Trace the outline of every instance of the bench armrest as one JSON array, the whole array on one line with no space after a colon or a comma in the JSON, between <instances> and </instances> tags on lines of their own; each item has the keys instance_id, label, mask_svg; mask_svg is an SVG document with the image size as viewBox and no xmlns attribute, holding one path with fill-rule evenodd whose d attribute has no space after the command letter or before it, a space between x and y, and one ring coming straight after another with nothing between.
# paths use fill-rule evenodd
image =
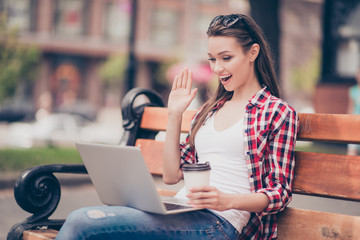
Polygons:
<instances>
[{"instance_id":1,"label":"bench armrest","mask_svg":"<svg viewBox=\"0 0 360 240\"><path fill-rule=\"evenodd\" d=\"M134 88L125 94L124 98L122 100L121 105L122 119L122 123L124 130L120 143L120 145L127 145L134 146L136 139L141 138L154 139L158 131L143 131L139 130L142 116L145 107L151 106L158 107L164 107L165 105L160 95L156 92L154 90L142 88ZM142 102L137 101L141 95L142 99Z\"/></svg>"},{"instance_id":2,"label":"bench armrest","mask_svg":"<svg viewBox=\"0 0 360 240\"><path fill-rule=\"evenodd\" d=\"M50 227L56 229L60 228L65 220L49 220L48 218L56 209L60 200L61 195L60 184L58 180L52 173L68 173L83 174L88 173L83 165L50 164L29 168L22 172L15 183L14 192L16 201L21 208L26 211L33 214L22 222L14 225L8 235L7 240L20 239L24 230L33 229L41 227ZM135 88L126 93L121 103L122 109L122 123L124 131L119 145L134 145L137 138L155 139L154 138L158 131L141 131L140 126L141 120L144 108L149 106L164 107L165 105L160 95L153 90L141 88Z\"/></svg>"},{"instance_id":3,"label":"bench armrest","mask_svg":"<svg viewBox=\"0 0 360 240\"><path fill-rule=\"evenodd\" d=\"M16 180L14 188L14 196L17 203L22 209L33 214L22 222L14 225L11 229L7 237L7 240L17 239L21 239L24 230L37 228L43 226L53 226L51 227L61 226L64 220L48 220L48 218L56 209L60 200L61 192L60 183L53 173L87 174L85 166L80 164L76 165L62 164L50 164L48 165L34 166L23 171Z\"/></svg>"}]
</instances>

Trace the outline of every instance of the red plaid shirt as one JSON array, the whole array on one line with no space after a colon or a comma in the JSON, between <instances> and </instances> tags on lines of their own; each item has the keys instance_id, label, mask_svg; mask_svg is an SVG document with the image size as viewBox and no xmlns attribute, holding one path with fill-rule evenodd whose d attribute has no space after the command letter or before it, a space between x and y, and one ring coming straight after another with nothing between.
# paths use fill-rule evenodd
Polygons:
<instances>
[{"instance_id":1,"label":"red plaid shirt","mask_svg":"<svg viewBox=\"0 0 360 240\"><path fill-rule=\"evenodd\" d=\"M277 214L285 208L291 200L292 194L293 176L295 164L294 157L294 152L296 136L298 124L298 117L295 110L282 100L271 95L265 86L251 99L246 107L244 126L244 147L249 175L250 186L253 193L263 193L267 195L270 202L268 206L264 211L257 213L252 213L249 221L246 227L242 231L240 239L277 239ZM181 153L181 165L192 162L197 162L196 150L191 148L189 144L185 143L180 145ZM222 107L226 99L215 106L208 116L210 116ZM199 112L194 115L193 122L197 117Z\"/></svg>"}]
</instances>

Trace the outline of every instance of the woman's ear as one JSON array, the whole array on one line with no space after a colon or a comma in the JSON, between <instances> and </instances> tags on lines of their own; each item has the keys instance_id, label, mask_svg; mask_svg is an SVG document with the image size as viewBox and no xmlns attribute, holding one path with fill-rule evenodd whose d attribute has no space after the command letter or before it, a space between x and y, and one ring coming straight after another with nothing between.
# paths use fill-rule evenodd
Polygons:
<instances>
[{"instance_id":1,"label":"woman's ear","mask_svg":"<svg viewBox=\"0 0 360 240\"><path fill-rule=\"evenodd\" d=\"M256 43L252 45L249 52L250 56L250 61L253 62L255 61L259 53L260 49L260 48L259 44Z\"/></svg>"}]
</instances>

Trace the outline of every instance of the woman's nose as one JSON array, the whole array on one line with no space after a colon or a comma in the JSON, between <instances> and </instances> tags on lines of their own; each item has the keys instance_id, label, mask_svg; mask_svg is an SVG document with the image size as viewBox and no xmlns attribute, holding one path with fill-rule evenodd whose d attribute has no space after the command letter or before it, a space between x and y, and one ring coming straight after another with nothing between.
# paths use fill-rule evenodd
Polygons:
<instances>
[{"instance_id":1,"label":"woman's nose","mask_svg":"<svg viewBox=\"0 0 360 240\"><path fill-rule=\"evenodd\" d=\"M217 63L215 63L213 67L213 72L217 74L222 72L224 68L223 67L221 64Z\"/></svg>"}]
</instances>

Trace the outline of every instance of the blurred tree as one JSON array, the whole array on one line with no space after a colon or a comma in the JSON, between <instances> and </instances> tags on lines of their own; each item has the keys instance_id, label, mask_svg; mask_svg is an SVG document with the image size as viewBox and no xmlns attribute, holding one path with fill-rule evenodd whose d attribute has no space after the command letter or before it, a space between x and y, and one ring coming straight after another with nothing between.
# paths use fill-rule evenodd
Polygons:
<instances>
[{"instance_id":1,"label":"blurred tree","mask_svg":"<svg viewBox=\"0 0 360 240\"><path fill-rule=\"evenodd\" d=\"M317 50L315 50L312 57L309 60L298 66L293 68L291 72L291 80L296 89L300 91L307 96L308 100L313 95L316 88L316 85L320 77L321 61L321 52Z\"/></svg>"},{"instance_id":2,"label":"blurred tree","mask_svg":"<svg viewBox=\"0 0 360 240\"><path fill-rule=\"evenodd\" d=\"M280 58L280 50L279 44L280 34L279 11L281 7L281 0L274 0L270 1L266 0L249 0L251 11L251 16L255 21L262 29L265 35L265 37L269 44L275 61L275 71L279 76L280 70L280 66L279 62Z\"/></svg>"},{"instance_id":3,"label":"blurred tree","mask_svg":"<svg viewBox=\"0 0 360 240\"><path fill-rule=\"evenodd\" d=\"M120 90L121 88L121 83L123 82L126 68L127 64L127 58L126 56L122 54L123 55L115 55L110 57L101 65L100 70L99 72L104 84L105 90Z\"/></svg>"},{"instance_id":4,"label":"blurred tree","mask_svg":"<svg viewBox=\"0 0 360 240\"><path fill-rule=\"evenodd\" d=\"M33 80L35 76L39 58L40 57L40 53L36 47L32 46L27 46L22 44L18 42L18 33L17 29L9 29L6 24L6 13L0 13L0 105L5 100L13 96L14 96L16 90L20 83L28 81L29 82Z\"/></svg>"}]
</instances>

